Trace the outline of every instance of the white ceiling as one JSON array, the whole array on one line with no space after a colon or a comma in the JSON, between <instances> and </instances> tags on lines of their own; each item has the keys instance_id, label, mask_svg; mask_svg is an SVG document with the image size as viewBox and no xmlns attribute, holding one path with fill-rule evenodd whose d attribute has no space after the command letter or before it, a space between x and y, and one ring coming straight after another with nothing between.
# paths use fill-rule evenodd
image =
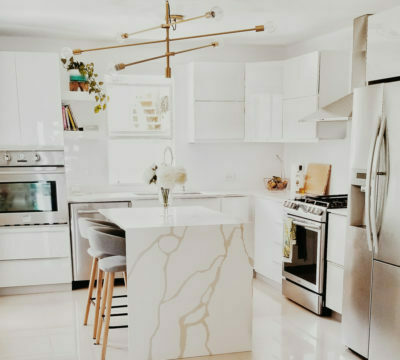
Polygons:
<instances>
[{"instance_id":1,"label":"white ceiling","mask_svg":"<svg viewBox=\"0 0 400 360\"><path fill-rule=\"evenodd\" d=\"M198 33L216 32L241 28L247 28L273 21L276 27L274 32L236 34L224 38L226 42L286 45L345 27L350 26L353 18L368 13L375 13L398 5L400 0L170 0L172 13L176 13L191 17L204 13L214 6L219 6L225 11L222 21L203 19L193 23L181 24L172 36L187 36ZM164 0L0 0L0 35L64 37L101 40L114 40L117 32L134 31L161 23L165 9ZM140 38L158 39L164 36L160 29L140 36Z\"/></svg>"}]
</instances>

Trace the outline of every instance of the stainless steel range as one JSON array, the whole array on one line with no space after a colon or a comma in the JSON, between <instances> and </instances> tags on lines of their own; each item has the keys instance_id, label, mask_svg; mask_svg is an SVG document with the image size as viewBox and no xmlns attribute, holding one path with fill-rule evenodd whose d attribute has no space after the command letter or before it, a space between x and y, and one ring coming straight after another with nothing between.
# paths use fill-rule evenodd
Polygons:
<instances>
[{"instance_id":1,"label":"stainless steel range","mask_svg":"<svg viewBox=\"0 0 400 360\"><path fill-rule=\"evenodd\" d=\"M54 224L64 224L68 222L68 209L66 195L66 189L64 163L64 155L63 151L0 151L0 226L31 225Z\"/></svg>"},{"instance_id":2,"label":"stainless steel range","mask_svg":"<svg viewBox=\"0 0 400 360\"><path fill-rule=\"evenodd\" d=\"M347 208L347 195L334 195L332 196L307 196L293 200L284 201L284 223L290 226L291 238L291 248L289 257L284 257L282 269L283 278L282 281L282 291L283 295L318 314L322 314L324 306L325 294L325 272L327 220L327 210L330 208Z\"/></svg>"}]
</instances>

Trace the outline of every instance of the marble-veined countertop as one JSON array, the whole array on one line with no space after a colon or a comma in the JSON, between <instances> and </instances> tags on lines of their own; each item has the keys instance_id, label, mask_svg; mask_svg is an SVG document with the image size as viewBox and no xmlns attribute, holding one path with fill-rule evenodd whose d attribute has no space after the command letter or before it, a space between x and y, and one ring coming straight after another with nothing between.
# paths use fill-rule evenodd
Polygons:
<instances>
[{"instance_id":1,"label":"marble-veined countertop","mask_svg":"<svg viewBox=\"0 0 400 360\"><path fill-rule=\"evenodd\" d=\"M116 224L126 231L131 229L169 227L190 226L226 225L231 224L239 224L243 222L239 219L201 206L182 206L178 207L170 207L166 212L163 207L131 208L121 208L101 209L98 211L110 221Z\"/></svg>"}]
</instances>

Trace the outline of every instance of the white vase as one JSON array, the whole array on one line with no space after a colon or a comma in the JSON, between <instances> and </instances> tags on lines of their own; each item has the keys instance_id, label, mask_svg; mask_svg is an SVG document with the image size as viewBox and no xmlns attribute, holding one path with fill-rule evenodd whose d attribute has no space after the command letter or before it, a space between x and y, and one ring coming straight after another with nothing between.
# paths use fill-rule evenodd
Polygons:
<instances>
[{"instance_id":1,"label":"white vase","mask_svg":"<svg viewBox=\"0 0 400 360\"><path fill-rule=\"evenodd\" d=\"M172 203L172 189L169 189L161 187L159 189L159 200L161 204L164 208L168 208Z\"/></svg>"}]
</instances>

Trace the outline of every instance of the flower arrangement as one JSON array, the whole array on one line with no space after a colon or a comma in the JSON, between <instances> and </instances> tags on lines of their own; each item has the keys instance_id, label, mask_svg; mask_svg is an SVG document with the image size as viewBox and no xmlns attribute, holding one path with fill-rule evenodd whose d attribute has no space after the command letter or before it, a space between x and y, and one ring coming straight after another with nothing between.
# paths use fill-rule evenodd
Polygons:
<instances>
[{"instance_id":1,"label":"flower arrangement","mask_svg":"<svg viewBox=\"0 0 400 360\"><path fill-rule=\"evenodd\" d=\"M177 185L184 185L187 180L187 175L186 170L182 167L177 167L170 165L163 164L159 166L153 164L150 168L146 169L144 173L144 179L147 184L155 184L159 186L160 190L160 200L162 200L164 207L168 207L170 204L170 200L171 190Z\"/></svg>"}]
</instances>

